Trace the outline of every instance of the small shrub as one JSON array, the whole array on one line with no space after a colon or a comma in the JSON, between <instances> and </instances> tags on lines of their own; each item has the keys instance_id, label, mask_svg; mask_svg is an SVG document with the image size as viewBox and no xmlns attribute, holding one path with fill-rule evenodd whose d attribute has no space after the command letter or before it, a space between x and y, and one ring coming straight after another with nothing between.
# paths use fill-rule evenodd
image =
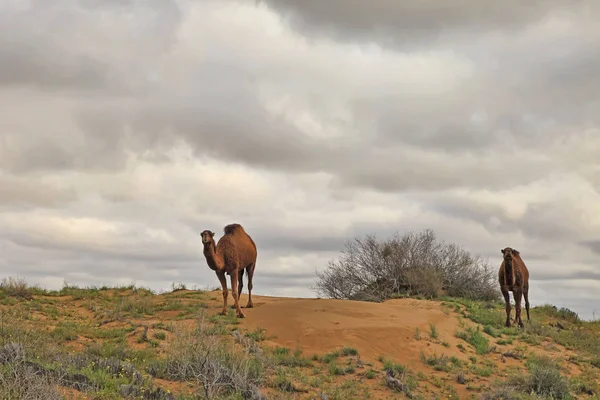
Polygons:
<instances>
[{"instance_id":1,"label":"small shrub","mask_svg":"<svg viewBox=\"0 0 600 400\"><path fill-rule=\"evenodd\" d=\"M488 377L492 375L494 371L494 370L492 366L488 366L478 367L472 366L473 373L479 376L484 377Z\"/></svg>"},{"instance_id":2,"label":"small shrub","mask_svg":"<svg viewBox=\"0 0 600 400\"><path fill-rule=\"evenodd\" d=\"M171 292L183 291L187 290L187 288L185 284L181 282L177 283L173 282L171 284Z\"/></svg>"},{"instance_id":3,"label":"small shrub","mask_svg":"<svg viewBox=\"0 0 600 400\"><path fill-rule=\"evenodd\" d=\"M519 394L528 395L535 395L547 399L567 399L571 398L570 393L569 381L561 374L560 367L551 358L544 356L540 357L534 356L526 361L528 375L521 374L511 375L507 381L496 385L494 389L484 394L483 399L517 399L524 398Z\"/></svg>"},{"instance_id":4,"label":"small shrub","mask_svg":"<svg viewBox=\"0 0 600 400\"><path fill-rule=\"evenodd\" d=\"M501 332L495 328L490 325L486 325L484 328L484 332L489 335L495 338L497 338L501 336Z\"/></svg>"},{"instance_id":5,"label":"small shrub","mask_svg":"<svg viewBox=\"0 0 600 400\"><path fill-rule=\"evenodd\" d=\"M330 374L330 375L335 376L344 375L354 373L354 368L352 365L348 364L344 366L342 366L338 365L335 361L331 361L328 366L328 370Z\"/></svg>"},{"instance_id":6,"label":"small shrub","mask_svg":"<svg viewBox=\"0 0 600 400\"><path fill-rule=\"evenodd\" d=\"M372 369L368 369L364 374L365 378L370 379L374 379L376 376L376 371Z\"/></svg>"},{"instance_id":7,"label":"small shrub","mask_svg":"<svg viewBox=\"0 0 600 400\"><path fill-rule=\"evenodd\" d=\"M559 367L554 361L547 357L535 357L528 360L526 364L530 372L528 385L531 391L539 395L549 397L555 399L564 399L568 397L569 393L569 384L567 379L562 375Z\"/></svg>"},{"instance_id":8,"label":"small shrub","mask_svg":"<svg viewBox=\"0 0 600 400\"><path fill-rule=\"evenodd\" d=\"M483 393L480 398L482 400L517 400L521 398L518 394L515 388L505 385L501 385Z\"/></svg>"},{"instance_id":9,"label":"small shrub","mask_svg":"<svg viewBox=\"0 0 600 400\"><path fill-rule=\"evenodd\" d=\"M596 381L594 376L580 376L571 380L571 385L572 391L578 394L584 394L592 396L600 392L598 383Z\"/></svg>"},{"instance_id":10,"label":"small shrub","mask_svg":"<svg viewBox=\"0 0 600 400\"><path fill-rule=\"evenodd\" d=\"M257 342L260 342L266 340L267 338L266 330L262 328L256 328L255 330L251 332L247 332L245 335L253 340Z\"/></svg>"},{"instance_id":11,"label":"small shrub","mask_svg":"<svg viewBox=\"0 0 600 400\"><path fill-rule=\"evenodd\" d=\"M288 376L283 370L279 370L276 375L274 380L273 385L281 391L284 392L292 393L297 391L295 386Z\"/></svg>"},{"instance_id":12,"label":"small shrub","mask_svg":"<svg viewBox=\"0 0 600 400\"><path fill-rule=\"evenodd\" d=\"M194 382L202 388L202 397L211 399L220 396L231 396L237 393L248 399L258 395L258 387L262 381L266 360L258 354L249 355L245 350L239 351L218 337L206 333L207 324L201 318L194 330L179 330L175 331L173 342L166 348L167 352L165 357L150 364L147 369L152 376L169 380Z\"/></svg>"},{"instance_id":13,"label":"small shrub","mask_svg":"<svg viewBox=\"0 0 600 400\"><path fill-rule=\"evenodd\" d=\"M383 366L383 370L386 371L392 371L393 373L398 375L403 373L406 372L406 367L401 364L393 362L392 360L386 359L382 359Z\"/></svg>"},{"instance_id":14,"label":"small shrub","mask_svg":"<svg viewBox=\"0 0 600 400\"><path fill-rule=\"evenodd\" d=\"M436 326L432 323L429 324L430 328L430 338L435 339L437 339L439 336Z\"/></svg>"},{"instance_id":15,"label":"small shrub","mask_svg":"<svg viewBox=\"0 0 600 400\"><path fill-rule=\"evenodd\" d=\"M456 365L454 366L460 367L462 365L462 361L458 358L455 356L451 356L450 359L451 364Z\"/></svg>"},{"instance_id":16,"label":"small shrub","mask_svg":"<svg viewBox=\"0 0 600 400\"><path fill-rule=\"evenodd\" d=\"M4 358L0 372L0 398L5 399L38 399L59 400L63 398L57 391L57 387L60 382L58 379L48 374L41 374L30 364L26 361L24 351L20 345L14 344L16 348L21 349L20 356L7 359L5 354L0 356L0 358ZM6 346L0 350L1 353L6 350ZM10 353L15 355L18 353Z\"/></svg>"},{"instance_id":17,"label":"small shrub","mask_svg":"<svg viewBox=\"0 0 600 400\"><path fill-rule=\"evenodd\" d=\"M290 355L290 349L281 347L276 347L273 351L273 361L276 365L292 367L308 367L312 366L311 361L305 358L301 357L301 351L299 350Z\"/></svg>"},{"instance_id":18,"label":"small shrub","mask_svg":"<svg viewBox=\"0 0 600 400\"><path fill-rule=\"evenodd\" d=\"M473 346L479 355L486 354L490 351L488 339L483 336L480 331L478 326L477 329L469 328L462 332L457 332L456 337L464 340Z\"/></svg>"},{"instance_id":19,"label":"small shrub","mask_svg":"<svg viewBox=\"0 0 600 400\"><path fill-rule=\"evenodd\" d=\"M355 356L359 354L358 350L354 348L350 347L343 347L341 350L341 355L344 356Z\"/></svg>"},{"instance_id":20,"label":"small shrub","mask_svg":"<svg viewBox=\"0 0 600 400\"><path fill-rule=\"evenodd\" d=\"M417 328L419 327L415 328L415 332L414 336L415 340L421 340L421 337L419 328Z\"/></svg>"},{"instance_id":21,"label":"small shrub","mask_svg":"<svg viewBox=\"0 0 600 400\"><path fill-rule=\"evenodd\" d=\"M448 372L451 368L449 364L450 362L449 358L443 355L439 356L435 353L427 357L422 350L420 353L421 360L428 365L433 367L437 371L441 371Z\"/></svg>"},{"instance_id":22,"label":"small shrub","mask_svg":"<svg viewBox=\"0 0 600 400\"><path fill-rule=\"evenodd\" d=\"M340 354L339 353L338 351L336 351L329 353L325 354L322 358L322 361L325 363L329 363L334 360L338 358Z\"/></svg>"},{"instance_id":23,"label":"small shrub","mask_svg":"<svg viewBox=\"0 0 600 400\"><path fill-rule=\"evenodd\" d=\"M414 377L410 374L404 373L399 374L394 372L393 370L387 370L386 372L385 381L387 386L394 391L400 392L405 394L409 398L413 398L413 392L416 388L418 384Z\"/></svg>"},{"instance_id":24,"label":"small shrub","mask_svg":"<svg viewBox=\"0 0 600 400\"><path fill-rule=\"evenodd\" d=\"M546 304L546 305L535 307L532 311L534 310L541 313L570 323L577 324L581 322L581 321L577 313L569 309L564 307L559 309L553 305Z\"/></svg>"},{"instance_id":25,"label":"small shrub","mask_svg":"<svg viewBox=\"0 0 600 400\"><path fill-rule=\"evenodd\" d=\"M4 278L0 284L0 290L5 292L9 296L26 299L32 299L32 289L28 285L25 279L19 278L7 277L9 278Z\"/></svg>"}]
</instances>

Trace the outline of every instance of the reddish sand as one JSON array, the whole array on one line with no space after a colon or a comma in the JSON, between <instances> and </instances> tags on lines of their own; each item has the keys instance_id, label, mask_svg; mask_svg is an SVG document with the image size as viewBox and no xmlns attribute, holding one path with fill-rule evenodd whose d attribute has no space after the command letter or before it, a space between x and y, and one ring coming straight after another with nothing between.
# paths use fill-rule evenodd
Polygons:
<instances>
[{"instance_id":1,"label":"reddish sand","mask_svg":"<svg viewBox=\"0 0 600 400\"><path fill-rule=\"evenodd\" d=\"M257 328L265 328L270 336L274 336L273 343L293 349L297 347L302 349L304 354L323 353L345 346L357 348L363 358L374 360L381 355L409 364L419 364L421 346L415 346L415 334L417 327L422 337L429 337L430 323L436 326L439 336L450 343L454 343L454 333L459 328L457 319L444 314L437 303L410 299L389 300L383 303L378 303L323 299L290 299L255 296L255 309L243 309L246 316L241 325L251 330ZM242 305L246 300L242 295Z\"/></svg>"}]
</instances>

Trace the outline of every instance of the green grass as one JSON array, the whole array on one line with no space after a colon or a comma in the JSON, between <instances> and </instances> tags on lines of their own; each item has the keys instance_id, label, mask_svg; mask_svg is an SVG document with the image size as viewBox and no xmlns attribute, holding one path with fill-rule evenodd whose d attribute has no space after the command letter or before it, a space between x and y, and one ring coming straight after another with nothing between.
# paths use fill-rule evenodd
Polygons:
<instances>
[{"instance_id":1,"label":"green grass","mask_svg":"<svg viewBox=\"0 0 600 400\"><path fill-rule=\"evenodd\" d=\"M373 379L377 376L377 372L376 371L372 369L368 369L364 374L364 377L367 379Z\"/></svg>"},{"instance_id":2,"label":"green grass","mask_svg":"<svg viewBox=\"0 0 600 400\"><path fill-rule=\"evenodd\" d=\"M456 333L456 337L462 339L474 347L476 353L481 355L486 354L490 352L489 340L483 336L478 326L476 329L471 327L466 329L465 331L461 331Z\"/></svg>"},{"instance_id":3,"label":"green grass","mask_svg":"<svg viewBox=\"0 0 600 400\"><path fill-rule=\"evenodd\" d=\"M449 358L443 354L438 356L436 353L427 356L422 350L420 356L422 362L432 367L437 371L448 372L452 370L452 366L453 364Z\"/></svg>"},{"instance_id":4,"label":"green grass","mask_svg":"<svg viewBox=\"0 0 600 400\"><path fill-rule=\"evenodd\" d=\"M310 367L314 364L310 360L301 356L302 352L299 348L293 353L290 352L290 349L282 347L277 346L272 352L272 359L276 365L291 367Z\"/></svg>"},{"instance_id":5,"label":"green grass","mask_svg":"<svg viewBox=\"0 0 600 400\"><path fill-rule=\"evenodd\" d=\"M255 330L250 332L246 332L245 335L246 336L257 342L261 342L267 339L268 338L266 330L262 328L256 328Z\"/></svg>"},{"instance_id":6,"label":"green grass","mask_svg":"<svg viewBox=\"0 0 600 400\"><path fill-rule=\"evenodd\" d=\"M350 347L343 347L340 352L342 356L357 356L359 353L357 349Z\"/></svg>"},{"instance_id":7,"label":"green grass","mask_svg":"<svg viewBox=\"0 0 600 400\"><path fill-rule=\"evenodd\" d=\"M436 324L431 323L429 324L430 328L430 338L433 339L437 339L439 336L439 334L435 325Z\"/></svg>"},{"instance_id":8,"label":"green grass","mask_svg":"<svg viewBox=\"0 0 600 400\"><path fill-rule=\"evenodd\" d=\"M483 331L490 336L494 338L498 338L502 335L500 331L496 328L495 328L490 325L486 325Z\"/></svg>"},{"instance_id":9,"label":"green grass","mask_svg":"<svg viewBox=\"0 0 600 400\"><path fill-rule=\"evenodd\" d=\"M495 328L501 329L504 325L505 320L504 305L499 302L480 302L458 298L444 298L445 301L452 302L465 307L462 311L463 316L477 323L485 326L489 325Z\"/></svg>"},{"instance_id":10,"label":"green grass","mask_svg":"<svg viewBox=\"0 0 600 400\"><path fill-rule=\"evenodd\" d=\"M55 340L59 342L71 341L75 340L78 336L78 332L77 325L72 322L60 322L51 333L51 337Z\"/></svg>"},{"instance_id":11,"label":"green grass","mask_svg":"<svg viewBox=\"0 0 600 400\"><path fill-rule=\"evenodd\" d=\"M380 357L379 360L383 365L383 370L386 371L391 371L396 374L401 374L407 371L407 368L403 365L386 358Z\"/></svg>"},{"instance_id":12,"label":"green grass","mask_svg":"<svg viewBox=\"0 0 600 400\"><path fill-rule=\"evenodd\" d=\"M328 370L329 374L335 376L353 374L355 371L354 367L350 364L342 365L340 365L334 360L328 364Z\"/></svg>"},{"instance_id":13,"label":"green grass","mask_svg":"<svg viewBox=\"0 0 600 400\"><path fill-rule=\"evenodd\" d=\"M519 373L513 373L505 382L497 382L491 390L486 393L484 398L503 398L498 396L504 395L504 398L528 398L551 399L562 399L564 400L573 398L571 392L573 385L562 373L560 365L554 360L547 356L536 356L532 355L527 360L525 364L527 370L527 374ZM587 383L583 383L578 386L579 389L586 388ZM516 395L525 396L529 395L535 397L516 397ZM505 396L511 391L514 393L508 397Z\"/></svg>"},{"instance_id":14,"label":"green grass","mask_svg":"<svg viewBox=\"0 0 600 400\"><path fill-rule=\"evenodd\" d=\"M339 351L332 351L334 352L326 353L327 354L323 355L322 360L324 363L329 363L334 360L338 358L340 355Z\"/></svg>"}]
</instances>

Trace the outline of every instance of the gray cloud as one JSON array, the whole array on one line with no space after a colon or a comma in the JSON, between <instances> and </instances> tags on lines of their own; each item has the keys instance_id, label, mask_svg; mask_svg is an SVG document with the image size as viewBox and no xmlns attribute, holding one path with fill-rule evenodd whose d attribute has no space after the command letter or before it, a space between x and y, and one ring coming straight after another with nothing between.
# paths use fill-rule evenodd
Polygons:
<instances>
[{"instance_id":1,"label":"gray cloud","mask_svg":"<svg viewBox=\"0 0 600 400\"><path fill-rule=\"evenodd\" d=\"M595 253L600 254L600 240L596 240L594 241L586 241L581 244L586 247L587 247L592 251Z\"/></svg>"},{"instance_id":2,"label":"gray cloud","mask_svg":"<svg viewBox=\"0 0 600 400\"><path fill-rule=\"evenodd\" d=\"M179 281L198 286L219 286L213 272L205 265L198 233L206 228L220 233L225 223L241 222L255 239L260 251L254 290L265 295L309 295L314 272L340 253L346 240L371 233L383 238L395 233L433 228L441 239L457 243L499 266L501 246L519 247L537 285L536 302L554 301L548 282L564 281L559 306L573 305L587 310L578 288L588 291L590 303L600 300L592 289L597 281L600 180L598 174L600 63L599 5L585 0L575 5L552 1L524 5L461 1L450 8L436 1L409 5L384 0L368 7L355 2L294 2L202 1L87 1L5 3L0 10L0 102L0 270L7 275L20 275L53 287L65 280L79 284L126 284L132 281L158 289Z\"/></svg>"},{"instance_id":3,"label":"gray cloud","mask_svg":"<svg viewBox=\"0 0 600 400\"><path fill-rule=\"evenodd\" d=\"M15 2L3 4L0 20L0 56L4 62L0 66L0 86L36 86L43 90L71 90L79 92L97 91L119 92L135 90L144 76L124 77L122 67L139 68L142 73L144 57L157 55L171 45L174 32L181 18L180 10L173 1L127 1L99 2L94 0L59 4L33 0L30 7ZM145 43L138 42L139 35L145 35ZM115 61L122 63L116 66Z\"/></svg>"},{"instance_id":4,"label":"gray cloud","mask_svg":"<svg viewBox=\"0 0 600 400\"><path fill-rule=\"evenodd\" d=\"M450 5L433 1L424 1L417 3L400 3L390 0L380 0L367 4L357 0L320 2L316 0L308 0L300 3L289 0L278 1L262 0L265 4L284 15L293 27L308 35L318 35L339 40L355 40L372 41L406 47L414 47L449 36L453 40L465 40L465 35L480 35L489 32L509 32L522 30L532 23L539 22L553 13L598 12L596 4L589 2L583 2L577 5L568 5L561 1L538 1L525 4L515 1L500 4L490 1L461 0Z\"/></svg>"},{"instance_id":5,"label":"gray cloud","mask_svg":"<svg viewBox=\"0 0 600 400\"><path fill-rule=\"evenodd\" d=\"M0 85L7 86L16 86L34 84L44 87L59 88L67 86L75 87L80 90L91 89L106 85L108 80L107 72L101 63L90 58L82 57L57 56L55 52L45 48L27 47L27 43L22 44L17 42L0 47L0 57L4 60L0 67ZM2 35L9 35L6 30Z\"/></svg>"}]
</instances>

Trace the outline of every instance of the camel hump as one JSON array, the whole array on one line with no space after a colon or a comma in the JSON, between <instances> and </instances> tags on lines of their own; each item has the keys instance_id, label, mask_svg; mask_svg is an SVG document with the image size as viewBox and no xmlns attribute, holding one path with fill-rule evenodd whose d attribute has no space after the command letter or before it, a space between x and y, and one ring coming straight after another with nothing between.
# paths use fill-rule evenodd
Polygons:
<instances>
[{"instance_id":1,"label":"camel hump","mask_svg":"<svg viewBox=\"0 0 600 400\"><path fill-rule=\"evenodd\" d=\"M224 233L225 235L239 233L245 233L245 231L243 227L240 224L236 223L232 223L234 224L230 224L224 227Z\"/></svg>"}]
</instances>

